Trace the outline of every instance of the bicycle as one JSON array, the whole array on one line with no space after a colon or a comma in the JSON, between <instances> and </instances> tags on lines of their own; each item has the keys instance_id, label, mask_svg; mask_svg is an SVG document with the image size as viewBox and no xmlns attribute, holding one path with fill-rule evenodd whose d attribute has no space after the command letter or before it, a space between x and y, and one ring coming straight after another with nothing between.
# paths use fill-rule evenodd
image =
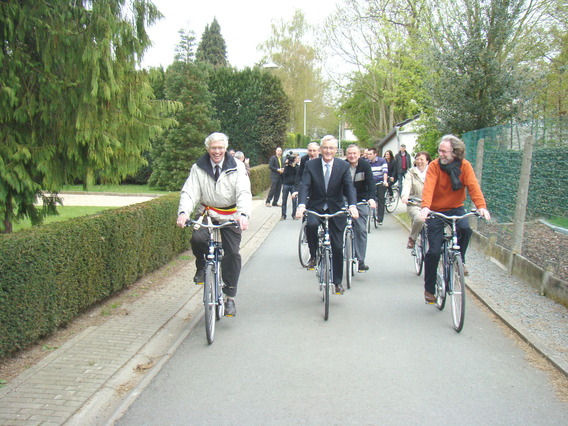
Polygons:
<instances>
[{"instance_id":1,"label":"bicycle","mask_svg":"<svg viewBox=\"0 0 568 426\"><path fill-rule=\"evenodd\" d=\"M368 232L370 233L371 228L370 224L372 219L374 227L376 229L377 229L381 223L381 221L379 221L378 216L377 207L374 208L370 210L370 211L368 223ZM384 186L383 182L379 182L374 185L376 186ZM385 191L385 199L386 201L387 194Z\"/></svg>"},{"instance_id":2,"label":"bicycle","mask_svg":"<svg viewBox=\"0 0 568 426\"><path fill-rule=\"evenodd\" d=\"M303 268L307 268L310 257L309 247L308 244L306 232L306 220L304 215L300 229L299 237L298 242L298 253L300 262Z\"/></svg>"},{"instance_id":3,"label":"bicycle","mask_svg":"<svg viewBox=\"0 0 568 426\"><path fill-rule=\"evenodd\" d=\"M352 278L355 274L355 268L358 268L359 259L355 258L355 236L353 226L353 220L350 214L348 215L346 228L345 228L343 240L343 249L345 265L345 269L346 285L349 290L351 288ZM367 205L370 208L368 201L357 202L357 206ZM369 216L367 222L367 226L371 219Z\"/></svg>"},{"instance_id":4,"label":"bicycle","mask_svg":"<svg viewBox=\"0 0 568 426\"><path fill-rule=\"evenodd\" d=\"M393 213L396 209L398 205L400 198L400 190L398 186L399 185L394 185L391 187L392 191L392 195L390 195L388 190L386 191L385 196L385 208L388 213Z\"/></svg>"},{"instance_id":5,"label":"bicycle","mask_svg":"<svg viewBox=\"0 0 568 426\"><path fill-rule=\"evenodd\" d=\"M237 222L232 220L219 224L212 223L211 218L207 216L208 224L201 223L203 216L196 220L189 219L185 222L187 226L194 226L194 230L200 227L208 228L209 236L208 252L206 256L204 283L203 299L205 315L205 327L208 344L212 344L214 340L215 326L215 322L221 319L224 315L224 303L222 290L223 284L220 265L223 257L223 251L220 233L220 229L231 226L238 226Z\"/></svg>"},{"instance_id":6,"label":"bicycle","mask_svg":"<svg viewBox=\"0 0 568 426\"><path fill-rule=\"evenodd\" d=\"M421 230L416 239L414 247L411 252L411 255L414 256L414 264L417 275L421 275L423 270L424 260L425 255L428 249L427 230L426 224L424 224L421 229ZM409 203L413 202L419 205L421 203L421 199L412 198L408 200Z\"/></svg>"},{"instance_id":7,"label":"bicycle","mask_svg":"<svg viewBox=\"0 0 568 426\"><path fill-rule=\"evenodd\" d=\"M465 302L466 298L464 272L456 225L457 221L472 216L482 217L475 210L460 216L447 216L442 213L436 212L430 212L429 217L441 217L445 222L440 261L438 267L435 295L436 297L436 305L439 310L443 310L445 306L447 294L452 297L452 316L454 328L459 333L463 328L465 316Z\"/></svg>"},{"instance_id":8,"label":"bicycle","mask_svg":"<svg viewBox=\"0 0 568 426\"><path fill-rule=\"evenodd\" d=\"M323 214L310 210L306 210L306 214L311 214L324 219L323 225L321 223L318 232L318 245L316 253L316 276L318 277L319 287L322 292L322 300L324 303L324 319L327 321L329 317L329 298L332 287L335 294L335 286L333 279L332 250L329 229L329 218L335 217L344 214L350 215L347 210L341 210L332 214Z\"/></svg>"}]
</instances>

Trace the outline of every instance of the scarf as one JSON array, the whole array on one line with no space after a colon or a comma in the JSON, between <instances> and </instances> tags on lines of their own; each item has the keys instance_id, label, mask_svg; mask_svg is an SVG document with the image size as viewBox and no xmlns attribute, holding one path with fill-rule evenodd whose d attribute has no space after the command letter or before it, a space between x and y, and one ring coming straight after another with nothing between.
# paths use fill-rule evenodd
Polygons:
<instances>
[{"instance_id":1,"label":"scarf","mask_svg":"<svg viewBox=\"0 0 568 426\"><path fill-rule=\"evenodd\" d=\"M445 172L449 174L452 185L453 192L461 189L463 185L459 178L461 174L461 170L462 160L455 160L450 163L445 165L440 162L439 164L441 169Z\"/></svg>"}]
</instances>

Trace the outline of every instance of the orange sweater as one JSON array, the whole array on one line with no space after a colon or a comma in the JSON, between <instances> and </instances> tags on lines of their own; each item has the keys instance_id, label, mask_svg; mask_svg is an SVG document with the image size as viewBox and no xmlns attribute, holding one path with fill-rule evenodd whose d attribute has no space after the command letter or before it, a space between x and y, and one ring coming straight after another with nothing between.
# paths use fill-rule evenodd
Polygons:
<instances>
[{"instance_id":1,"label":"orange sweater","mask_svg":"<svg viewBox=\"0 0 568 426\"><path fill-rule=\"evenodd\" d=\"M453 191L449 174L440 169L439 158L429 163L422 196L422 207L427 207L433 211L444 211L463 206L466 198L465 188L467 187L470 197L477 208L486 208L486 203L473 169L471 163L466 160L462 160L460 179L463 185L461 189Z\"/></svg>"}]
</instances>

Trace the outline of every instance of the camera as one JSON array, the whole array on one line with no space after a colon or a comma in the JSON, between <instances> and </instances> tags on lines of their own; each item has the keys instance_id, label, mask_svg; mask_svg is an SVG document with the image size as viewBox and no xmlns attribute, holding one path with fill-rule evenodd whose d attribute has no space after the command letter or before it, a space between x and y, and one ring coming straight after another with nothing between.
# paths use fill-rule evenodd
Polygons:
<instances>
[{"instance_id":1,"label":"camera","mask_svg":"<svg viewBox=\"0 0 568 426\"><path fill-rule=\"evenodd\" d=\"M296 159L296 155L292 154L290 154L286 156L286 165L292 165L294 164Z\"/></svg>"}]
</instances>

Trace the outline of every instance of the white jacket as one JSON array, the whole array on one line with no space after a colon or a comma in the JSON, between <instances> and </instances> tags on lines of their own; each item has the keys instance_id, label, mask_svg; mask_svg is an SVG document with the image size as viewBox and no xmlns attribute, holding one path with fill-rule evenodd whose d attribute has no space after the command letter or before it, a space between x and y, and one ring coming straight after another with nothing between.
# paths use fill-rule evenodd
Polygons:
<instances>
[{"instance_id":1,"label":"white jacket","mask_svg":"<svg viewBox=\"0 0 568 426\"><path fill-rule=\"evenodd\" d=\"M219 180L215 182L209 154L200 157L192 167L189 176L181 191L178 215L185 212L189 217L197 206L197 213L202 213L206 206L224 209L236 206L237 212L231 215L221 215L209 209L209 213L212 218L222 222L236 218L242 214L250 217L252 202L252 196L250 186L250 181L243 162L235 160L228 152L225 157Z\"/></svg>"}]
</instances>

